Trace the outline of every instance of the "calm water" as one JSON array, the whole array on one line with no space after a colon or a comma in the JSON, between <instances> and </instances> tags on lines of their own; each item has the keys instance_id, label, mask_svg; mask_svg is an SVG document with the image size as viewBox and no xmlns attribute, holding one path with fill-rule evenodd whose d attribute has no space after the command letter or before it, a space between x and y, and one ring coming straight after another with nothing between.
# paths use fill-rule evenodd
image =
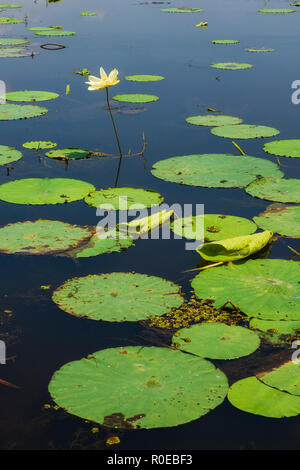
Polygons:
<instances>
[{"instance_id":1,"label":"calm water","mask_svg":"<svg viewBox=\"0 0 300 470\"><path fill-rule=\"evenodd\" d=\"M21 25L0 26L0 36L28 38L35 57L0 59L0 79L5 81L7 90L47 90L61 94L59 99L42 103L50 110L46 116L22 121L0 121L1 144L21 148L26 140L53 140L61 148L70 146L97 150L118 155L110 119L105 107L105 92L88 92L84 77L72 73L85 67L98 76L100 64L108 71L117 67L121 81L110 93L143 92L157 94L161 99L157 102L135 107L128 106L114 113L123 150L141 151L143 131L147 141L145 158L137 157L123 159L118 186L132 186L153 189L161 193L167 203L204 203L206 213L225 213L251 218L264 210L269 203L252 198L242 190L194 188L156 180L150 172L153 163L166 157L199 153L237 153L230 140L211 136L209 129L189 125L184 121L187 116L206 113L207 106L244 119L245 123L267 125L281 129L280 139L299 138L300 106L291 104L291 82L300 78L298 54L300 10L290 15L266 15L257 13L257 8L272 7L289 8L289 1L279 0L275 2L204 0L187 2L176 0L166 6L131 0L67 0L48 4L44 1L23 0L23 9L2 11L1 16L27 17L28 26L60 25L77 33L75 37L41 38ZM100 323L73 317L59 310L51 300L51 292L67 279L88 274L118 271L134 271L164 277L181 285L188 298L191 276L182 271L196 267L200 256L184 249L185 240L157 241L140 240L127 251L74 261L46 256L21 257L0 255L1 271L1 310L12 309L13 317L0 328L8 334L7 356L16 358L1 366L0 377L19 385L19 390L1 386L0 449L104 449L109 430L102 429L96 434L91 433L92 425L61 411L45 410L42 406L50 400L47 387L52 374L62 365L100 349L124 345L155 344L155 339L140 324L118 324ZM147 431L119 432L121 449L299 449L300 417L278 420L259 417L239 411L225 400L222 405L197 421L174 428ZM114 185L118 162L116 158L94 158L70 163L67 170L63 162L37 157L32 151L23 149L24 156L7 176L5 167L0 169L0 183L27 177L65 177L82 179L95 185L98 189ZM80 201L60 206L23 206L0 202L1 225L17 221L47 218L85 225L97 225L96 210ZM264 360L264 353L259 351L250 362L246 359L217 364L228 374L230 382L251 375L251 364ZM292 256L287 244L300 251L300 241L286 239L275 242L269 257L286 259ZM244 71L223 71L210 68L211 62L251 62L255 67ZM238 141L246 154L267 158L262 150L264 139ZM141 73L164 75L165 81L150 83L136 83L123 80L124 76ZM281 168L287 177L299 177L298 159L281 159ZM159 9L167 7L203 7L205 12L193 14L166 14ZM232 46L213 46L210 40L225 39L240 39L240 44ZM57 51L42 50L40 44L56 41L68 47ZM251 54L245 51L246 47L270 47L277 50L272 53ZM98 12L97 17L81 17L81 11ZM208 21L208 28L195 28L200 21ZM51 291L40 290L40 285L51 285ZM67 83L72 91L65 95Z\"/></svg>"}]
</instances>

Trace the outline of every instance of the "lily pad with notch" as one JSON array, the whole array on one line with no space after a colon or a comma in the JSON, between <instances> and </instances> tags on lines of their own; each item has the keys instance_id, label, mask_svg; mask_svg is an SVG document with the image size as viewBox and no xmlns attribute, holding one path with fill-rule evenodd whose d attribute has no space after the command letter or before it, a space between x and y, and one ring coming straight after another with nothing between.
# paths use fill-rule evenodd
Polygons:
<instances>
[{"instance_id":1,"label":"lily pad with notch","mask_svg":"<svg viewBox=\"0 0 300 470\"><path fill-rule=\"evenodd\" d=\"M287 206L283 204L275 203L267 207L265 211L257 216L253 218L254 222L261 228L265 230L271 230L275 233L288 237L293 238L300 238L300 206Z\"/></svg>"}]
</instances>

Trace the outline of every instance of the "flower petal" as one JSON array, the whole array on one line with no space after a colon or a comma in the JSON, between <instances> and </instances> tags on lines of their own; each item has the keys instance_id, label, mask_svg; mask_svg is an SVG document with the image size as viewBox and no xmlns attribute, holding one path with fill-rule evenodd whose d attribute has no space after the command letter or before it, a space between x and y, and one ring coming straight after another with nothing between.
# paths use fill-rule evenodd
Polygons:
<instances>
[{"instance_id":1,"label":"flower petal","mask_svg":"<svg viewBox=\"0 0 300 470\"><path fill-rule=\"evenodd\" d=\"M108 78L107 75L102 67L100 67L100 75L101 79L106 79Z\"/></svg>"}]
</instances>

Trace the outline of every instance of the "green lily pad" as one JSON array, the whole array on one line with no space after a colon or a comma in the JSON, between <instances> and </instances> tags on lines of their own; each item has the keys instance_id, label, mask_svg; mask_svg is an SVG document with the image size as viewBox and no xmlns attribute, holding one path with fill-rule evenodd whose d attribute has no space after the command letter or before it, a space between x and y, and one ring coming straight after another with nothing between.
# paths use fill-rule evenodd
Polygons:
<instances>
[{"instance_id":1,"label":"green lily pad","mask_svg":"<svg viewBox=\"0 0 300 470\"><path fill-rule=\"evenodd\" d=\"M222 403L228 390L228 384L225 374L207 360L166 348L133 346L121 348L105 349L94 353L86 358L66 364L53 374L49 386L50 395L57 404L66 411L81 418L90 420L111 428L136 429L142 428L147 429L177 426L198 419Z\"/></svg>"},{"instance_id":2,"label":"green lily pad","mask_svg":"<svg viewBox=\"0 0 300 470\"><path fill-rule=\"evenodd\" d=\"M38 220L33 222L29 221L10 224L0 228L0 252L8 254L20 254L33 255L54 254L72 249L91 238L92 234L90 229L73 225L58 221L48 220Z\"/></svg>"},{"instance_id":3,"label":"green lily pad","mask_svg":"<svg viewBox=\"0 0 300 470\"><path fill-rule=\"evenodd\" d=\"M76 160L83 159L88 157L90 153L88 150L84 150L77 148L72 148L71 147L67 148L54 150L52 150L46 153L46 156L53 159L64 160Z\"/></svg>"},{"instance_id":4,"label":"green lily pad","mask_svg":"<svg viewBox=\"0 0 300 470\"><path fill-rule=\"evenodd\" d=\"M133 244L133 239L130 237L123 237L117 232L116 234L112 233L111 238L108 231L106 234L106 238L99 238L97 234L93 235L93 236L84 246L79 248L70 253L70 256L74 258L83 258L101 255L106 253L119 252L128 248Z\"/></svg>"},{"instance_id":5,"label":"green lily pad","mask_svg":"<svg viewBox=\"0 0 300 470\"><path fill-rule=\"evenodd\" d=\"M108 189L91 192L85 199L85 202L89 205L93 207L98 207L104 204L109 204L113 206L117 210L126 210L131 206L135 204L141 204L147 208L161 204L164 200L163 196L156 192L151 190L147 190L142 188L120 187L122 188L108 188ZM127 197L127 207L126 204L126 199Z\"/></svg>"},{"instance_id":6,"label":"green lily pad","mask_svg":"<svg viewBox=\"0 0 300 470\"><path fill-rule=\"evenodd\" d=\"M0 10L4 9L17 8L21 8L22 6L23 5L9 4L0 4Z\"/></svg>"},{"instance_id":7,"label":"green lily pad","mask_svg":"<svg viewBox=\"0 0 300 470\"><path fill-rule=\"evenodd\" d=\"M154 95L144 94L120 94L114 96L113 99L117 101L123 102L140 103L146 103L156 101L160 98Z\"/></svg>"},{"instance_id":8,"label":"green lily pad","mask_svg":"<svg viewBox=\"0 0 300 470\"><path fill-rule=\"evenodd\" d=\"M262 9L259 9L258 12L269 13L291 13L296 11L297 10L291 9L286 9L274 8L272 9L266 8Z\"/></svg>"},{"instance_id":9,"label":"green lily pad","mask_svg":"<svg viewBox=\"0 0 300 470\"><path fill-rule=\"evenodd\" d=\"M272 201L296 203L300 203L300 179L292 179L263 177L255 180L251 183L245 188L246 192L252 196L262 199Z\"/></svg>"},{"instance_id":10,"label":"green lily pad","mask_svg":"<svg viewBox=\"0 0 300 470\"><path fill-rule=\"evenodd\" d=\"M30 42L26 39L16 38L8 38L0 37L0 46L4 46L19 45L27 44Z\"/></svg>"},{"instance_id":11,"label":"green lily pad","mask_svg":"<svg viewBox=\"0 0 300 470\"><path fill-rule=\"evenodd\" d=\"M300 320L296 321L288 321L264 320L256 318L251 319L249 324L250 328L257 329L264 332L267 332L271 330L276 333L281 334L294 334L298 330L300 330Z\"/></svg>"},{"instance_id":12,"label":"green lily pad","mask_svg":"<svg viewBox=\"0 0 300 470\"><path fill-rule=\"evenodd\" d=\"M164 77L155 75L132 75L130 76L126 76L125 79L129 81L146 82L159 81L164 79Z\"/></svg>"},{"instance_id":13,"label":"green lily pad","mask_svg":"<svg viewBox=\"0 0 300 470\"><path fill-rule=\"evenodd\" d=\"M26 119L40 116L45 114L49 111L47 108L35 105L24 105L8 104L4 104L0 106L0 120L11 120Z\"/></svg>"},{"instance_id":14,"label":"green lily pad","mask_svg":"<svg viewBox=\"0 0 300 470\"><path fill-rule=\"evenodd\" d=\"M246 48L245 50L249 52L271 52L275 51L275 49L269 48Z\"/></svg>"},{"instance_id":15,"label":"green lily pad","mask_svg":"<svg viewBox=\"0 0 300 470\"><path fill-rule=\"evenodd\" d=\"M248 63L240 63L230 62L226 62L224 63L215 63L211 64L211 67L214 68L228 70L239 70L248 69L253 67L253 65Z\"/></svg>"},{"instance_id":16,"label":"green lily pad","mask_svg":"<svg viewBox=\"0 0 300 470\"><path fill-rule=\"evenodd\" d=\"M25 48L14 48L0 47L0 58L14 58L31 56L32 54L32 52Z\"/></svg>"},{"instance_id":17,"label":"green lily pad","mask_svg":"<svg viewBox=\"0 0 300 470\"><path fill-rule=\"evenodd\" d=\"M231 404L241 410L250 413L271 418L280 418L296 416L300 413L300 397L291 395L268 386L263 383L255 377L248 377L248 378L240 380L231 386L228 393L228 399Z\"/></svg>"},{"instance_id":18,"label":"green lily pad","mask_svg":"<svg viewBox=\"0 0 300 470\"><path fill-rule=\"evenodd\" d=\"M242 156L223 154L204 154L202 155L191 155L174 157L162 160L155 163L151 172L156 177L168 181L194 186L224 188L245 187L258 176L256 175L282 177L283 173L279 170L277 165L264 159L248 156Z\"/></svg>"},{"instance_id":19,"label":"green lily pad","mask_svg":"<svg viewBox=\"0 0 300 470\"><path fill-rule=\"evenodd\" d=\"M0 17L0 24L14 24L23 23L23 20L19 20L12 17Z\"/></svg>"},{"instance_id":20,"label":"green lily pad","mask_svg":"<svg viewBox=\"0 0 300 470\"><path fill-rule=\"evenodd\" d=\"M145 275L146 274L117 272L108 274L94 275L68 280L54 292L52 299L62 310L75 316L84 317L95 320L101 320L114 322L127 321L136 321L148 318L153 315L163 315L175 307L179 307L183 303L183 298L180 294L180 288L175 284L158 277Z\"/></svg>"},{"instance_id":21,"label":"green lily pad","mask_svg":"<svg viewBox=\"0 0 300 470\"><path fill-rule=\"evenodd\" d=\"M299 282L300 262L275 259L255 260L233 262L233 266L222 266L203 271L192 280L192 286L197 296L202 299L209 299L214 300L214 307L219 308L229 300L247 315L268 320L300 320L300 286Z\"/></svg>"},{"instance_id":22,"label":"green lily pad","mask_svg":"<svg viewBox=\"0 0 300 470\"><path fill-rule=\"evenodd\" d=\"M28 142L24 142L23 147L30 149L35 149L35 150L52 148L57 146L57 144L53 142L49 141L32 141Z\"/></svg>"},{"instance_id":23,"label":"green lily pad","mask_svg":"<svg viewBox=\"0 0 300 470\"><path fill-rule=\"evenodd\" d=\"M193 116L186 118L186 121L191 124L201 126L224 126L229 125L240 124L243 120L239 118L231 116L221 115L196 115L198 116Z\"/></svg>"},{"instance_id":24,"label":"green lily pad","mask_svg":"<svg viewBox=\"0 0 300 470\"><path fill-rule=\"evenodd\" d=\"M201 12L205 10L201 8L164 8L166 9L161 9L160 11L172 13L190 13Z\"/></svg>"},{"instance_id":25,"label":"green lily pad","mask_svg":"<svg viewBox=\"0 0 300 470\"><path fill-rule=\"evenodd\" d=\"M300 2L296 2L298 1L290 3L291 6L300 7Z\"/></svg>"},{"instance_id":26,"label":"green lily pad","mask_svg":"<svg viewBox=\"0 0 300 470\"><path fill-rule=\"evenodd\" d=\"M211 43L216 44L236 44L241 42L238 40L212 40Z\"/></svg>"},{"instance_id":27,"label":"green lily pad","mask_svg":"<svg viewBox=\"0 0 300 470\"><path fill-rule=\"evenodd\" d=\"M0 165L4 165L17 161L22 158L22 153L16 150L15 148L2 145L0 145Z\"/></svg>"},{"instance_id":28,"label":"green lily pad","mask_svg":"<svg viewBox=\"0 0 300 470\"><path fill-rule=\"evenodd\" d=\"M9 92L5 94L5 99L8 101L32 102L38 101L42 101L51 100L59 97L60 96L56 93L44 91L30 91L27 90L23 91Z\"/></svg>"},{"instance_id":29,"label":"green lily pad","mask_svg":"<svg viewBox=\"0 0 300 470\"><path fill-rule=\"evenodd\" d=\"M56 28L50 27L31 27L27 28L27 30L32 31L47 31L55 29Z\"/></svg>"},{"instance_id":30,"label":"green lily pad","mask_svg":"<svg viewBox=\"0 0 300 470\"><path fill-rule=\"evenodd\" d=\"M287 392L293 395L300 396L300 366L299 362L294 362L290 360L279 366L274 368L270 371L265 371L257 375L257 378L267 385L275 388L284 392Z\"/></svg>"},{"instance_id":31,"label":"green lily pad","mask_svg":"<svg viewBox=\"0 0 300 470\"><path fill-rule=\"evenodd\" d=\"M251 354L260 346L260 338L256 333L246 328L239 326L230 326L216 322L202 323L193 325L189 328L184 328L176 332L176 334L173 338L173 343L179 349L205 358L218 359L234 359Z\"/></svg>"},{"instance_id":32,"label":"green lily pad","mask_svg":"<svg viewBox=\"0 0 300 470\"><path fill-rule=\"evenodd\" d=\"M248 235L256 231L257 229L256 225L252 221L245 218L228 215L218 214L204 214L204 240L207 241L212 241L221 240L226 238L230 238L241 235ZM190 216L188 217L175 219L171 224L171 228L173 232L180 236L183 236L189 239L197 239L201 240L203 238L200 233L198 238L195 232L198 220L199 225L203 218L201 214L200 216Z\"/></svg>"},{"instance_id":33,"label":"green lily pad","mask_svg":"<svg viewBox=\"0 0 300 470\"><path fill-rule=\"evenodd\" d=\"M85 11L87 12L81 12L80 15L83 16L97 16L97 13L93 12L89 12Z\"/></svg>"},{"instance_id":34,"label":"green lily pad","mask_svg":"<svg viewBox=\"0 0 300 470\"><path fill-rule=\"evenodd\" d=\"M268 206L264 212L253 218L256 224L261 228L265 230L271 230L275 233L288 237L295 238L300 238L300 206L286 206L282 204L272 204Z\"/></svg>"},{"instance_id":35,"label":"green lily pad","mask_svg":"<svg viewBox=\"0 0 300 470\"><path fill-rule=\"evenodd\" d=\"M279 130L266 126L254 125L241 124L237 125L232 125L216 127L211 129L211 133L218 136L228 138L244 139L255 138L261 138L270 137L279 134L280 132Z\"/></svg>"},{"instance_id":36,"label":"green lily pad","mask_svg":"<svg viewBox=\"0 0 300 470\"><path fill-rule=\"evenodd\" d=\"M93 185L80 180L61 178L31 178L29 179L21 179L2 184L0 187L0 200L12 203L18 204L39 205L65 203L83 199L87 194L95 189Z\"/></svg>"},{"instance_id":37,"label":"green lily pad","mask_svg":"<svg viewBox=\"0 0 300 470\"><path fill-rule=\"evenodd\" d=\"M50 28L52 29L39 30L34 33L37 36L72 36L76 34L76 32L72 31L63 30L59 29L54 29Z\"/></svg>"},{"instance_id":38,"label":"green lily pad","mask_svg":"<svg viewBox=\"0 0 300 470\"><path fill-rule=\"evenodd\" d=\"M287 140L283 140L273 141L268 143L264 145L263 150L268 153L280 156L288 157L292 157L299 158L300 156L300 139L289 139Z\"/></svg>"}]
</instances>

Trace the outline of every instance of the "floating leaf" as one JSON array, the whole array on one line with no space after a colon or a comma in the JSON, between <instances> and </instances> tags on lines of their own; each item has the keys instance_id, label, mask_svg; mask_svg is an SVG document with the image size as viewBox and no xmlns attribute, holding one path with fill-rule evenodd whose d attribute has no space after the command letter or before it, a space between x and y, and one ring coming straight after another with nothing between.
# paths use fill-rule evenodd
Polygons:
<instances>
[{"instance_id":1,"label":"floating leaf","mask_svg":"<svg viewBox=\"0 0 300 470\"><path fill-rule=\"evenodd\" d=\"M240 156L225 154L204 154L202 155L191 155L174 157L158 161L153 166L151 172L154 176L164 180L193 186L210 187L220 187L229 188L246 186L258 176L256 175L282 177L283 173L279 170L277 165L264 159L248 156Z\"/></svg>"},{"instance_id":2,"label":"floating leaf","mask_svg":"<svg viewBox=\"0 0 300 470\"><path fill-rule=\"evenodd\" d=\"M297 397L268 386L261 382L255 377L248 377L248 378L240 380L231 386L228 393L228 399L232 405L241 410L250 413L271 418L280 418L296 416L300 413L300 397Z\"/></svg>"},{"instance_id":3,"label":"floating leaf","mask_svg":"<svg viewBox=\"0 0 300 470\"><path fill-rule=\"evenodd\" d=\"M42 101L51 100L59 97L60 96L56 93L44 91L32 91L24 90L26 91L7 92L3 97L8 101L32 102L38 101Z\"/></svg>"},{"instance_id":4,"label":"floating leaf","mask_svg":"<svg viewBox=\"0 0 300 470\"><path fill-rule=\"evenodd\" d=\"M264 320L256 318L252 318L249 324L250 328L257 329L261 331L266 332L270 331L281 334L292 334L296 332L294 331L300 330L300 321L288 321Z\"/></svg>"},{"instance_id":5,"label":"floating leaf","mask_svg":"<svg viewBox=\"0 0 300 470\"><path fill-rule=\"evenodd\" d=\"M272 9L266 8L262 9L259 9L258 12L269 13L291 13L296 11L297 10L291 9L286 9L274 8Z\"/></svg>"},{"instance_id":6,"label":"floating leaf","mask_svg":"<svg viewBox=\"0 0 300 470\"><path fill-rule=\"evenodd\" d=\"M240 124L243 120L239 118L231 116L221 115L195 115L197 116L193 116L186 118L186 121L191 124L201 126L223 126L232 124L232 125L236 124Z\"/></svg>"},{"instance_id":7,"label":"floating leaf","mask_svg":"<svg viewBox=\"0 0 300 470\"><path fill-rule=\"evenodd\" d=\"M76 160L83 159L88 157L90 153L88 150L81 150L83 149L69 147L69 148L60 149L54 150L52 150L46 153L46 156L53 159L64 160Z\"/></svg>"},{"instance_id":8,"label":"floating leaf","mask_svg":"<svg viewBox=\"0 0 300 470\"><path fill-rule=\"evenodd\" d=\"M119 252L128 248L133 244L133 239L130 237L121 237L118 232L114 233L110 236L110 232L106 232L106 238L99 238L97 233L84 245L78 249L77 249L72 252L68 253L71 257L78 258L83 258L95 256L107 253Z\"/></svg>"},{"instance_id":9,"label":"floating leaf","mask_svg":"<svg viewBox=\"0 0 300 470\"><path fill-rule=\"evenodd\" d=\"M4 9L17 8L21 8L22 6L23 5L9 4L0 4L0 10Z\"/></svg>"},{"instance_id":10,"label":"floating leaf","mask_svg":"<svg viewBox=\"0 0 300 470\"><path fill-rule=\"evenodd\" d=\"M120 187L122 188L110 188L92 192L85 198L85 202L92 207L98 207L104 204L110 204L117 210L127 210L131 205L140 204L147 208L161 204L164 199L162 195L154 191L141 188Z\"/></svg>"},{"instance_id":11,"label":"floating leaf","mask_svg":"<svg viewBox=\"0 0 300 470\"><path fill-rule=\"evenodd\" d=\"M32 52L25 48L8 48L6 47L2 48L1 46L0 51L0 58L14 58L30 56L32 55Z\"/></svg>"},{"instance_id":12,"label":"floating leaf","mask_svg":"<svg viewBox=\"0 0 300 470\"><path fill-rule=\"evenodd\" d=\"M23 20L19 20L12 17L0 17L0 24L14 24L23 23Z\"/></svg>"},{"instance_id":13,"label":"floating leaf","mask_svg":"<svg viewBox=\"0 0 300 470\"><path fill-rule=\"evenodd\" d=\"M132 75L130 76L126 76L125 79L129 81L146 82L159 81L164 79L164 77L155 75Z\"/></svg>"},{"instance_id":14,"label":"floating leaf","mask_svg":"<svg viewBox=\"0 0 300 470\"><path fill-rule=\"evenodd\" d=\"M22 158L22 153L16 150L15 148L2 145L0 145L0 165L4 165L17 161Z\"/></svg>"},{"instance_id":15,"label":"floating leaf","mask_svg":"<svg viewBox=\"0 0 300 470\"><path fill-rule=\"evenodd\" d=\"M55 29L56 28L50 27L31 27L27 28L27 30L34 31L47 31Z\"/></svg>"},{"instance_id":16,"label":"floating leaf","mask_svg":"<svg viewBox=\"0 0 300 470\"><path fill-rule=\"evenodd\" d=\"M230 70L239 70L252 68L253 66L252 64L244 63L237 63L231 62L227 62L225 63L215 63L211 64L211 67L219 69Z\"/></svg>"},{"instance_id":17,"label":"floating leaf","mask_svg":"<svg viewBox=\"0 0 300 470\"><path fill-rule=\"evenodd\" d=\"M269 230L255 234L241 236L212 242L205 244L200 248L196 250L201 256L205 260L213 262L221 262L234 261L248 257L264 248L270 241L273 235L274 234Z\"/></svg>"},{"instance_id":18,"label":"floating leaf","mask_svg":"<svg viewBox=\"0 0 300 470\"><path fill-rule=\"evenodd\" d=\"M44 30L40 30L35 32L34 34L37 36L72 36L76 34L76 32L72 31L61 30L51 29L46 29Z\"/></svg>"},{"instance_id":19,"label":"floating leaf","mask_svg":"<svg viewBox=\"0 0 300 470\"><path fill-rule=\"evenodd\" d=\"M97 16L97 13L93 12L89 12L85 11L86 12L81 12L80 15L83 16Z\"/></svg>"},{"instance_id":20,"label":"floating leaf","mask_svg":"<svg viewBox=\"0 0 300 470\"><path fill-rule=\"evenodd\" d=\"M266 126L254 125L241 124L237 125L232 125L216 127L211 129L211 133L218 136L228 138L246 139L253 138L261 138L270 137L279 134L280 132L279 130Z\"/></svg>"},{"instance_id":21,"label":"floating leaf","mask_svg":"<svg viewBox=\"0 0 300 470\"><path fill-rule=\"evenodd\" d=\"M49 141L32 141L28 142L24 142L23 147L30 149L35 149L35 150L52 148L57 146L57 144L53 142Z\"/></svg>"},{"instance_id":22,"label":"floating leaf","mask_svg":"<svg viewBox=\"0 0 300 470\"><path fill-rule=\"evenodd\" d=\"M288 360L288 361L274 368L270 371L264 371L261 373L257 374L257 378L267 385L275 388L284 392L287 392L293 395L300 396L300 366L299 362L293 362L292 360Z\"/></svg>"},{"instance_id":23,"label":"floating leaf","mask_svg":"<svg viewBox=\"0 0 300 470\"><path fill-rule=\"evenodd\" d=\"M18 45L27 44L30 42L26 39L16 38L6 38L0 37L0 46L5 46Z\"/></svg>"},{"instance_id":24,"label":"floating leaf","mask_svg":"<svg viewBox=\"0 0 300 470\"><path fill-rule=\"evenodd\" d=\"M245 50L249 52L271 52L275 51L275 49L269 48L246 48Z\"/></svg>"},{"instance_id":25,"label":"floating leaf","mask_svg":"<svg viewBox=\"0 0 300 470\"><path fill-rule=\"evenodd\" d=\"M91 238L92 234L90 229L73 225L58 221L48 220L38 220L33 222L29 221L10 224L0 228L0 252L8 254L17 254L36 255L53 254L74 248L83 242Z\"/></svg>"},{"instance_id":26,"label":"floating leaf","mask_svg":"<svg viewBox=\"0 0 300 470\"><path fill-rule=\"evenodd\" d=\"M263 177L255 180L251 183L245 188L246 192L252 196L262 199L272 201L296 203L300 203L300 179L292 179Z\"/></svg>"},{"instance_id":27,"label":"floating leaf","mask_svg":"<svg viewBox=\"0 0 300 470\"><path fill-rule=\"evenodd\" d=\"M216 44L236 44L241 42L238 40L212 40L211 43Z\"/></svg>"},{"instance_id":28,"label":"floating leaf","mask_svg":"<svg viewBox=\"0 0 300 470\"><path fill-rule=\"evenodd\" d=\"M263 150L268 153L280 156L289 157L294 157L299 158L300 156L300 139L289 139L287 140L283 140L273 141L268 143L264 145Z\"/></svg>"},{"instance_id":29,"label":"floating leaf","mask_svg":"<svg viewBox=\"0 0 300 470\"><path fill-rule=\"evenodd\" d=\"M26 119L40 116L45 114L49 111L47 108L35 105L24 105L8 104L4 104L0 106L0 120L11 120Z\"/></svg>"},{"instance_id":30,"label":"floating leaf","mask_svg":"<svg viewBox=\"0 0 300 470\"><path fill-rule=\"evenodd\" d=\"M300 286L299 281L300 263L292 260L288 261L277 259L253 260L233 262L233 266L222 266L212 269L204 270L193 279L192 286L197 297L204 299L213 299L215 308L219 308L230 300L236 306L247 315L268 320L300 320Z\"/></svg>"},{"instance_id":31,"label":"floating leaf","mask_svg":"<svg viewBox=\"0 0 300 470\"><path fill-rule=\"evenodd\" d=\"M164 8L166 9L161 9L160 11L172 13L188 13L201 12L205 10L201 8Z\"/></svg>"},{"instance_id":32,"label":"floating leaf","mask_svg":"<svg viewBox=\"0 0 300 470\"><path fill-rule=\"evenodd\" d=\"M93 185L80 180L61 178L32 178L28 179L21 179L2 184L0 187L0 200L17 204L39 205L65 203L83 199L87 194L95 189Z\"/></svg>"},{"instance_id":33,"label":"floating leaf","mask_svg":"<svg viewBox=\"0 0 300 470\"><path fill-rule=\"evenodd\" d=\"M228 390L226 375L207 360L166 348L137 346L133 347L106 349L96 352L86 358L66 364L54 373L49 385L49 392L56 403L66 411L83 419L91 420L107 427L128 429L172 427L198 419L222 403Z\"/></svg>"},{"instance_id":34,"label":"floating leaf","mask_svg":"<svg viewBox=\"0 0 300 470\"><path fill-rule=\"evenodd\" d=\"M206 215L192 216L182 218L178 218L173 221L171 225L173 232L180 236L183 236L190 239L203 239L203 235L205 241L214 241L234 237L240 235L248 235L256 231L257 227L253 222L245 218L220 214L204 214ZM200 233L198 237L195 231L198 223L198 227L202 222L204 216L204 234Z\"/></svg>"},{"instance_id":35,"label":"floating leaf","mask_svg":"<svg viewBox=\"0 0 300 470\"><path fill-rule=\"evenodd\" d=\"M95 320L101 320L114 322L127 321L136 321L148 318L152 315L163 315L175 307L179 307L184 302L179 292L179 286L161 278L137 273L126 273L119 272L107 274L94 275L68 280L53 293L53 301L63 310L75 316L84 317Z\"/></svg>"},{"instance_id":36,"label":"floating leaf","mask_svg":"<svg viewBox=\"0 0 300 470\"><path fill-rule=\"evenodd\" d=\"M144 94L120 94L114 96L113 99L117 101L123 102L140 103L146 103L156 101L160 98L154 95Z\"/></svg>"},{"instance_id":37,"label":"floating leaf","mask_svg":"<svg viewBox=\"0 0 300 470\"><path fill-rule=\"evenodd\" d=\"M300 206L286 206L282 204L273 204L268 206L264 212L253 218L256 224L261 228L265 230L271 230L275 233L285 236L289 237L300 238Z\"/></svg>"},{"instance_id":38,"label":"floating leaf","mask_svg":"<svg viewBox=\"0 0 300 470\"><path fill-rule=\"evenodd\" d=\"M260 346L260 340L258 334L246 328L239 326L229 326L225 324L216 322L203 322L200 324L195 324L188 328L184 328L176 332L176 334L173 338L173 343L177 348L204 358L217 359L234 359L251 354Z\"/></svg>"}]
</instances>

